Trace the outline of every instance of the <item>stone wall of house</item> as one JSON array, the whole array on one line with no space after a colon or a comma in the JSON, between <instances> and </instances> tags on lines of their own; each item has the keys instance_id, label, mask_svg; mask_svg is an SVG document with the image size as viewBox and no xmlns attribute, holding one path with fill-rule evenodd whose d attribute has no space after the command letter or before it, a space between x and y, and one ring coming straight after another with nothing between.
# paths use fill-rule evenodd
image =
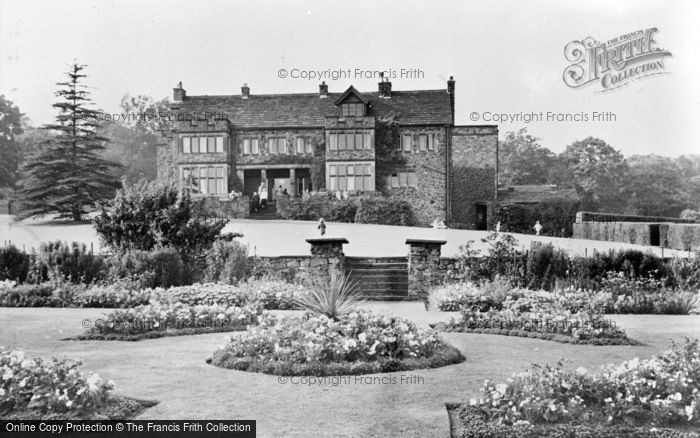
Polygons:
<instances>
[{"instance_id":1,"label":"stone wall of house","mask_svg":"<svg viewBox=\"0 0 700 438\"><path fill-rule=\"evenodd\" d=\"M451 185L450 196L451 201L449 222L452 227L472 229L477 228L477 204L487 205L487 214L491 215L495 199L495 177L496 157L498 142L498 130L496 126L459 126L453 128L451 133L452 145L451 155L450 178Z\"/></svg>"},{"instance_id":2,"label":"stone wall of house","mask_svg":"<svg viewBox=\"0 0 700 438\"><path fill-rule=\"evenodd\" d=\"M325 138L323 128L316 129L271 129L243 130L235 131L232 142L236 165L289 164L310 164L315 157L323 157L325 149ZM287 154L269 154L267 139L273 137L277 138L282 137L286 138ZM259 154L243 154L243 143L244 139L257 139L259 146ZM305 142L311 143L313 153L304 152L299 155L296 151L296 140L299 137L305 138Z\"/></svg>"},{"instance_id":3,"label":"stone wall of house","mask_svg":"<svg viewBox=\"0 0 700 438\"><path fill-rule=\"evenodd\" d=\"M386 175L383 179L380 190L386 195L393 198L404 200L412 205L418 225L428 226L436 219L444 221L446 217L445 203L446 199L445 193L446 189L445 166L446 128L424 127L401 127L399 130L400 136L407 134L412 137L412 152L402 152L401 156L404 163L395 165L395 171L412 171L416 173L417 181L417 187L391 188L391 175ZM419 134L433 134L435 141L434 150L421 151L419 147Z\"/></svg>"},{"instance_id":4,"label":"stone wall of house","mask_svg":"<svg viewBox=\"0 0 700 438\"><path fill-rule=\"evenodd\" d=\"M157 176L159 180L168 181L175 181L177 174L177 139L168 138L168 141L157 146Z\"/></svg>"}]
</instances>

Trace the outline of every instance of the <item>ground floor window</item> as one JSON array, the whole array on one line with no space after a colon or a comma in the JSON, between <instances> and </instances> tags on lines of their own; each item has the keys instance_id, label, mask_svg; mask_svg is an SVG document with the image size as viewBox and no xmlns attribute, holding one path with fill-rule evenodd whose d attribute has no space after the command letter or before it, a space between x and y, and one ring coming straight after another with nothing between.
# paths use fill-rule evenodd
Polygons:
<instances>
[{"instance_id":1,"label":"ground floor window","mask_svg":"<svg viewBox=\"0 0 700 438\"><path fill-rule=\"evenodd\" d=\"M180 174L182 187L189 190L194 194L227 194L227 177L228 169L227 165L186 165L181 167Z\"/></svg>"},{"instance_id":2,"label":"ground floor window","mask_svg":"<svg viewBox=\"0 0 700 438\"><path fill-rule=\"evenodd\" d=\"M390 180L390 184L391 188L417 187L417 176L415 171L409 170L402 170L392 174Z\"/></svg>"},{"instance_id":3,"label":"ground floor window","mask_svg":"<svg viewBox=\"0 0 700 438\"><path fill-rule=\"evenodd\" d=\"M327 188L332 191L375 191L375 176L374 162L332 162L327 164Z\"/></svg>"}]
</instances>

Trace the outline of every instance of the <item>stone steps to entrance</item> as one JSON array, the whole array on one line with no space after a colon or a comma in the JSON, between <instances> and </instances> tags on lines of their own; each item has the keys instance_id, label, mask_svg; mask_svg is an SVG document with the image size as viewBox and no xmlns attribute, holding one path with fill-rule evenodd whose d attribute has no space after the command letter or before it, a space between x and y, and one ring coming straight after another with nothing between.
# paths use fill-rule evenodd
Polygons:
<instances>
[{"instance_id":1,"label":"stone steps to entrance","mask_svg":"<svg viewBox=\"0 0 700 438\"><path fill-rule=\"evenodd\" d=\"M256 212L250 212L248 219L263 220L267 220L278 219L276 211L276 204L272 203L268 203L266 207Z\"/></svg>"},{"instance_id":2,"label":"stone steps to entrance","mask_svg":"<svg viewBox=\"0 0 700 438\"><path fill-rule=\"evenodd\" d=\"M363 296L367 299L376 300L400 300L408 298L408 266L406 257L377 258L365 257L345 257L345 269L349 274L351 279L357 281Z\"/></svg>"}]
</instances>

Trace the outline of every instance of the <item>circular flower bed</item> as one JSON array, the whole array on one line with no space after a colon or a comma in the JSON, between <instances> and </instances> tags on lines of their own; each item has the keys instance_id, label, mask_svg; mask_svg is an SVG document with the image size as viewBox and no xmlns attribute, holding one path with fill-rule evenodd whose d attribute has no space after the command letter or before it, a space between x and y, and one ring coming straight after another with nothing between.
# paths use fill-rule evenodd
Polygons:
<instances>
[{"instance_id":1,"label":"circular flower bed","mask_svg":"<svg viewBox=\"0 0 700 438\"><path fill-rule=\"evenodd\" d=\"M434 330L422 330L409 320L362 311L356 311L339 320L334 320L322 315L314 316L308 313L300 317L287 317L279 319L272 315L265 315L259 324L240 336L231 337L230 342L215 352L212 359L214 365L225 368L279 375L308 375L319 376L363 374L439 367L464 361L462 354L455 348L443 342Z\"/></svg>"}]
</instances>

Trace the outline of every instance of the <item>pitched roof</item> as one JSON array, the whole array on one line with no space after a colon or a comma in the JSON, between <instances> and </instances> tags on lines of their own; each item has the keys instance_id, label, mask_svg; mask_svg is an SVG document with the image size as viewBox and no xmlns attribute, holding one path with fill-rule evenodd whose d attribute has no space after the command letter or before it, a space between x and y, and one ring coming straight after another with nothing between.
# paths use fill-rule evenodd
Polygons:
<instances>
[{"instance_id":1,"label":"pitched roof","mask_svg":"<svg viewBox=\"0 0 700 438\"><path fill-rule=\"evenodd\" d=\"M218 96L186 96L182 102L172 103L172 110L177 113L201 114L206 113L215 115L226 114L234 128L310 127L325 127L325 117L338 115L334 102L345 93L328 93L328 98L320 98L318 93L305 94L271 94L259 95L251 94L248 99L242 99L240 95ZM391 99L379 98L378 92L362 93L363 97L367 99L372 107L370 114L379 117L393 112L398 115L398 122L404 125L420 125L449 124L452 120L449 94L444 90L419 90L415 91L392 91Z\"/></svg>"},{"instance_id":2,"label":"pitched roof","mask_svg":"<svg viewBox=\"0 0 700 438\"><path fill-rule=\"evenodd\" d=\"M578 197L574 189L558 189L556 185L520 185L518 186L511 186L505 189L499 189L498 196L500 201L504 203L517 203L522 204L535 203L550 202L558 200L577 201Z\"/></svg>"}]
</instances>

